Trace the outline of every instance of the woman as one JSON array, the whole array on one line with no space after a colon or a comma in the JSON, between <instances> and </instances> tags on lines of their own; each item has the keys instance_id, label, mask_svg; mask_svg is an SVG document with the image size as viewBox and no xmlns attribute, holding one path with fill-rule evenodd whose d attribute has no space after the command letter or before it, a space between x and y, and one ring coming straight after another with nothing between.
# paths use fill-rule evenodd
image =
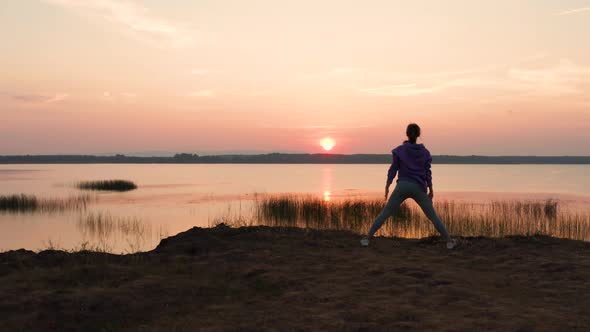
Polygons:
<instances>
[{"instance_id":1,"label":"woman","mask_svg":"<svg viewBox=\"0 0 590 332\"><path fill-rule=\"evenodd\" d=\"M447 242L447 249L453 249L456 245L456 241L450 237L444 225L437 215L432 203L432 199L434 195L432 183L431 164L432 159L429 151L425 148L423 144L417 144L417 139L421 133L420 127L413 123L407 126L406 134L409 139L403 144L392 150L393 160L388 172L387 182L385 188L385 199L387 199L389 188L395 176L399 172L397 184L385 207L378 217L376 218L367 235L361 239L361 245L365 247L369 245L369 241L384 223L386 219L395 213L405 199L410 198L414 199L434 225L437 230Z\"/></svg>"}]
</instances>

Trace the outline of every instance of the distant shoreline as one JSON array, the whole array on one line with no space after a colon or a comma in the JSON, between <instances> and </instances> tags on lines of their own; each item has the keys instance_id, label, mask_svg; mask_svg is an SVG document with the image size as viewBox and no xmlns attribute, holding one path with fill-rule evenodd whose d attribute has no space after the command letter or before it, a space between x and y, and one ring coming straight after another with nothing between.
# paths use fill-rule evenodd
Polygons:
<instances>
[{"instance_id":1,"label":"distant shoreline","mask_svg":"<svg viewBox=\"0 0 590 332\"><path fill-rule=\"evenodd\" d=\"M268 154L244 155L235 154L231 155L210 155L202 156L194 154L177 154L171 157L149 157L117 155L107 156L83 155L10 155L0 156L0 164L389 164L391 160L391 154L293 154L272 153ZM559 164L582 165L590 164L590 156L465 156L437 155L433 157L433 164L465 164L469 165L480 164L495 164L504 165L527 164Z\"/></svg>"}]
</instances>

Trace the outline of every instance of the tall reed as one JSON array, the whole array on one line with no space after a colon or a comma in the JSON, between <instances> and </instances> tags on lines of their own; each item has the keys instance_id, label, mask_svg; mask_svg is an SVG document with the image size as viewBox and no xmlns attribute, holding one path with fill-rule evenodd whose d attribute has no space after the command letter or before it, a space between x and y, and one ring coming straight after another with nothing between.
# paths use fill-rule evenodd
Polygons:
<instances>
[{"instance_id":1,"label":"tall reed","mask_svg":"<svg viewBox=\"0 0 590 332\"><path fill-rule=\"evenodd\" d=\"M590 240L590 213L575 213L560 210L558 202L553 200L541 201L515 201L495 201L479 204L466 202L442 201L435 201L435 209L451 233L460 236L482 236L499 237L509 235L524 235L543 234L571 239ZM260 198L255 201L258 222L267 225L307 227L321 229L349 230L361 233L366 232L374 219L381 211L385 204L382 200L348 199L337 201L326 201L320 198L311 196L279 195ZM405 202L381 229L378 235L417 238L436 235L435 229L417 205L413 202Z\"/></svg>"},{"instance_id":2,"label":"tall reed","mask_svg":"<svg viewBox=\"0 0 590 332\"><path fill-rule=\"evenodd\" d=\"M0 196L0 211L18 212L33 211L37 210L39 207L39 202L37 198L32 195L18 194L12 195L4 195Z\"/></svg>"},{"instance_id":3,"label":"tall reed","mask_svg":"<svg viewBox=\"0 0 590 332\"><path fill-rule=\"evenodd\" d=\"M126 244L127 248L130 253L148 249L156 242L169 235L168 230L161 226L156 229L153 228L151 223L136 217L124 217L114 216L107 212L89 212L80 216L76 224L86 241L91 247L104 248L110 248L106 251L113 252L114 248L121 248L121 244Z\"/></svg>"},{"instance_id":4,"label":"tall reed","mask_svg":"<svg viewBox=\"0 0 590 332\"><path fill-rule=\"evenodd\" d=\"M69 210L84 210L90 202L96 198L90 195L80 195L63 198L38 198L34 195L18 194L13 194L11 195L0 195L0 211L12 213L39 212L55 212Z\"/></svg>"}]
</instances>

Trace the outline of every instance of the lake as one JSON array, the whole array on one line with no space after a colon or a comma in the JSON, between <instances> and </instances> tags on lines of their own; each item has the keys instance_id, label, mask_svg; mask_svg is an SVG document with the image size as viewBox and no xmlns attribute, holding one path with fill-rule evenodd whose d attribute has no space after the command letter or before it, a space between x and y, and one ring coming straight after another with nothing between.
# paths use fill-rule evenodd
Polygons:
<instances>
[{"instance_id":1,"label":"lake","mask_svg":"<svg viewBox=\"0 0 590 332\"><path fill-rule=\"evenodd\" d=\"M87 246L113 252L128 252L153 249L162 238L184 231L194 226L207 227L225 218L253 218L253 201L262 195L285 193L312 195L331 201L347 198L373 198L382 196L388 165L303 165L217 164L85 164L81 165L0 165L0 195L21 194L33 194L41 198L65 198L88 193L93 198L84 210L20 213L0 212L0 251L23 248L33 250L49 248L78 249ZM590 204L590 165L433 165L433 178L437 200L485 202L493 200L508 199L542 200L555 199L565 208L580 211L589 211ZM124 179L134 181L138 186L137 190L122 193L82 191L76 188L76 182L103 179Z\"/></svg>"}]
</instances>

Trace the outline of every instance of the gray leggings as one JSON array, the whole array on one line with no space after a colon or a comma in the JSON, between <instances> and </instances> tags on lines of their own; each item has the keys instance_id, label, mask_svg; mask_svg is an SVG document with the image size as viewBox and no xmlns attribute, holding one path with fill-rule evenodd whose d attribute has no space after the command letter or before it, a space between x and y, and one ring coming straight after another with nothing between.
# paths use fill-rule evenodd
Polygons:
<instances>
[{"instance_id":1,"label":"gray leggings","mask_svg":"<svg viewBox=\"0 0 590 332\"><path fill-rule=\"evenodd\" d=\"M426 215L431 221L437 230L445 239L449 239L449 235L444 225L436 213L431 199L418 184L407 181L399 181L396 186L387 203L383 210L375 220L369 231L368 236L370 239L379 230L388 217L394 214L403 202L408 198L414 199Z\"/></svg>"}]
</instances>

